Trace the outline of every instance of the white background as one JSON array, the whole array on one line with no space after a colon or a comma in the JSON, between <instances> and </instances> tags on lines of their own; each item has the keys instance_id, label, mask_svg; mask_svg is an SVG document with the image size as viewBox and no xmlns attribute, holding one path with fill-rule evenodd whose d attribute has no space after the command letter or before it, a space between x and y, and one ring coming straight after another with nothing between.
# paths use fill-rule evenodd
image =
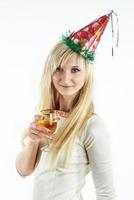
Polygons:
<instances>
[{"instance_id":1,"label":"white background","mask_svg":"<svg viewBox=\"0 0 134 200\"><path fill-rule=\"evenodd\" d=\"M133 181L134 177L134 163L133 159L134 145L134 129L133 124L134 112L134 108L133 104L134 100L133 88L134 80L134 63L133 59L134 45L134 25L133 21L134 17L134 4L132 0L111 0L106 1L88 0L79 1L75 0L59 0L55 1L49 0L0 0L0 89L1 93L0 98L0 187L0 199L5 200L11 199L18 200L31 200L32 193L33 175L23 179L17 173L15 167L15 159L20 150L20 146L19 139L24 129L31 121L34 109L38 101L39 93L39 82L44 65L45 59L50 49L63 33L70 29L71 31L78 30L100 16L107 13L111 9L118 13L120 37L119 48L115 50L115 56L111 57L111 48L112 44L111 31L111 24L109 23L97 49L97 54L95 66L95 88L94 99L97 113L103 117L106 123L107 128L111 135L112 139L113 165L115 184L118 200L134 199ZM90 174L87 178L87 182L83 190L84 200L95 199L93 183Z\"/></svg>"}]
</instances>

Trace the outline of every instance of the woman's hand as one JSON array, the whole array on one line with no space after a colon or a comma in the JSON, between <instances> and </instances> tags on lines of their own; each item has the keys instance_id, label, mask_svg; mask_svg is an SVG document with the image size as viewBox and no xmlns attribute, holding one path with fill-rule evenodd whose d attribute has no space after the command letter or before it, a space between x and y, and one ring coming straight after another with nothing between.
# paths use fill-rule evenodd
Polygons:
<instances>
[{"instance_id":1,"label":"woman's hand","mask_svg":"<svg viewBox=\"0 0 134 200\"><path fill-rule=\"evenodd\" d=\"M29 132L28 136L35 142L46 141L48 144L48 140L52 140L53 138L53 137L50 130L47 128L43 126L37 124L37 120L42 119L42 116L40 115L35 115L35 117L34 121L30 124L29 128Z\"/></svg>"}]
</instances>

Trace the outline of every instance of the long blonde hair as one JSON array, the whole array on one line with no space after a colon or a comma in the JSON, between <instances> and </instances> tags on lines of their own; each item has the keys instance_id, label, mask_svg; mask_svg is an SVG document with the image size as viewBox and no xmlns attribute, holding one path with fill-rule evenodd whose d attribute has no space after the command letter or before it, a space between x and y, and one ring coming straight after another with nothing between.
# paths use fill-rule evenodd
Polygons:
<instances>
[{"instance_id":1,"label":"long blonde hair","mask_svg":"<svg viewBox=\"0 0 134 200\"><path fill-rule=\"evenodd\" d=\"M62 63L66 62L71 56L75 55L77 56L78 64L81 66L85 67L86 71L86 79L84 84L76 98L72 109L69 113L69 115L66 119L52 144L51 149L48 153L49 153L49 158L50 166L56 167L56 164L63 150L66 151L66 158L64 164L64 165L68 163L71 158L74 141L76 136L81 129L86 123L86 122L94 113L94 108L92 96L93 86L93 65L86 59L79 54L78 54L74 52L69 48L61 41L59 41L50 52L46 60L43 73L41 78L40 87L40 100L36 108L36 112L39 112L40 110L47 109L59 109L59 94L54 87L52 80L53 73L55 72L57 66L58 66ZM24 141L26 134L27 130L23 139Z\"/></svg>"}]
</instances>

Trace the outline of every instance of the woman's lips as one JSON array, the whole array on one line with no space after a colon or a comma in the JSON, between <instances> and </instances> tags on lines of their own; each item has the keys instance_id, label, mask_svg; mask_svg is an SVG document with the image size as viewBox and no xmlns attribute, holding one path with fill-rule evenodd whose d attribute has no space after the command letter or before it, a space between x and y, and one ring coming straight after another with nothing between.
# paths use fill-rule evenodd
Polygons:
<instances>
[{"instance_id":1,"label":"woman's lips","mask_svg":"<svg viewBox=\"0 0 134 200\"><path fill-rule=\"evenodd\" d=\"M73 86L64 86L60 85L65 88L69 88Z\"/></svg>"}]
</instances>

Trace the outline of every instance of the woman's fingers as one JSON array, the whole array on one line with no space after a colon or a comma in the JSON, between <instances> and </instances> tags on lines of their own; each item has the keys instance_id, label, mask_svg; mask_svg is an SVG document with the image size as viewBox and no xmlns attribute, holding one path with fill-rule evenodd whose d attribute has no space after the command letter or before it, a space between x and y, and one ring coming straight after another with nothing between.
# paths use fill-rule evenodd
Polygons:
<instances>
[{"instance_id":1,"label":"woman's fingers","mask_svg":"<svg viewBox=\"0 0 134 200\"><path fill-rule=\"evenodd\" d=\"M42 119L43 119L43 116L38 114L37 114L35 115L34 116L35 120Z\"/></svg>"},{"instance_id":2,"label":"woman's fingers","mask_svg":"<svg viewBox=\"0 0 134 200\"><path fill-rule=\"evenodd\" d=\"M32 122L30 125L30 128L35 129L44 133L49 134L52 132L47 128L43 126L39 125L36 124L36 122Z\"/></svg>"},{"instance_id":3,"label":"woman's fingers","mask_svg":"<svg viewBox=\"0 0 134 200\"><path fill-rule=\"evenodd\" d=\"M54 138L50 135L48 135L44 133L37 130L35 130L31 128L30 127L30 132L35 135L40 137L41 138L45 138L43 139L47 138L51 140Z\"/></svg>"},{"instance_id":4,"label":"woman's fingers","mask_svg":"<svg viewBox=\"0 0 134 200\"><path fill-rule=\"evenodd\" d=\"M48 138L49 139L53 139L53 137L50 130L45 127L38 125L34 122L32 122L29 127L30 132L41 137Z\"/></svg>"},{"instance_id":5,"label":"woman's fingers","mask_svg":"<svg viewBox=\"0 0 134 200\"><path fill-rule=\"evenodd\" d=\"M47 142L48 142L54 139L54 135L52 135L50 130L43 126L37 124L36 120L40 118L41 117L37 115L35 120L34 121L30 123L29 128L29 136L34 140L39 140L39 141L43 140Z\"/></svg>"}]
</instances>

